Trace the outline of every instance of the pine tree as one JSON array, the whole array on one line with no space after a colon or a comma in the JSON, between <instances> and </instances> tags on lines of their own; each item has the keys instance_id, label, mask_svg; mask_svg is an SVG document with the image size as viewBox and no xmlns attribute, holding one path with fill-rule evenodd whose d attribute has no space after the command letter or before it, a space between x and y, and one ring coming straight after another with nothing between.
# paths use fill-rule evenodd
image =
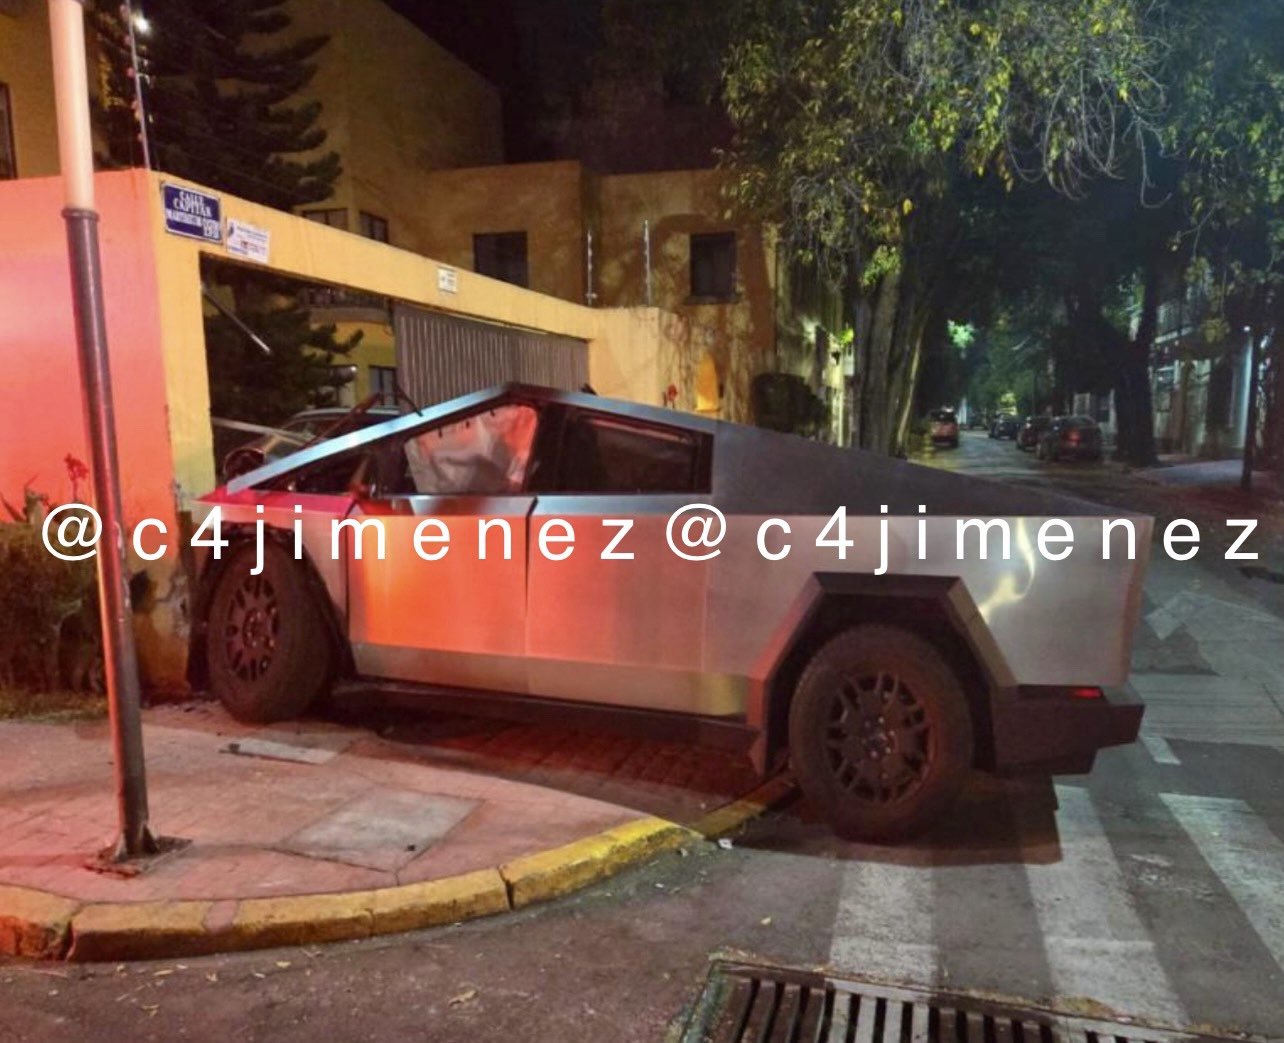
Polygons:
<instances>
[{"instance_id":1,"label":"pine tree","mask_svg":"<svg viewBox=\"0 0 1284 1043\"><path fill-rule=\"evenodd\" d=\"M203 261L202 274L213 293L234 306L235 315L273 350L266 356L234 323L215 310L207 310L205 325L212 416L276 425L305 408L328 404L337 386L332 366L354 348L362 337L360 330L339 342L334 325L317 326L311 322L308 308L299 300L299 283L250 269Z\"/></svg>"},{"instance_id":2,"label":"pine tree","mask_svg":"<svg viewBox=\"0 0 1284 1043\"><path fill-rule=\"evenodd\" d=\"M281 41L290 24L284 0L150 0L146 5L147 29L136 34L153 168L283 210L327 199L340 172L340 158L336 152L318 153L327 135L318 125L320 102L291 103L316 73L315 58L328 40L320 35ZM102 55L97 110L106 163L140 167L142 159L125 10L118 0L96 0L92 16Z\"/></svg>"},{"instance_id":3,"label":"pine tree","mask_svg":"<svg viewBox=\"0 0 1284 1043\"><path fill-rule=\"evenodd\" d=\"M319 102L291 103L317 70L314 60L328 39L322 35L281 41L290 24L283 0L146 0L146 30L136 31L152 168L262 204L286 210L327 199L341 170L337 152L319 153L327 134L318 126ZM205 329L212 415L267 424L278 424L297 411L325 402L335 387L332 363L355 347L361 333L339 342L334 327L313 325L296 281L255 270L205 261L201 277L273 351L266 357L235 324L214 311L206 315ZM125 7L117 0L95 0L92 15L101 54L96 112L106 165L143 165Z\"/></svg>"}]
</instances>

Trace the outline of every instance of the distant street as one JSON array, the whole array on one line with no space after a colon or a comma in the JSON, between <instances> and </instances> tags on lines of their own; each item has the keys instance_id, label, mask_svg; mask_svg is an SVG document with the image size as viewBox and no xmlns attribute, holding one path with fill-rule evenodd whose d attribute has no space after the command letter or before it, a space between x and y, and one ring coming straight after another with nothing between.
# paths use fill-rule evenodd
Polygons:
<instances>
[{"instance_id":1,"label":"distant street","mask_svg":"<svg viewBox=\"0 0 1284 1043\"><path fill-rule=\"evenodd\" d=\"M708 845L601 885L574 898L497 920L359 943L160 963L97 967L0 965L0 1038L33 1039L82 1036L167 1040L195 1035L216 1016L230 1038L279 1040L428 1038L446 1040L656 1040L696 993L711 953L732 948L769 959L883 979L1010 995L1085 1012L1284 1036L1284 635L1277 584L1243 575L1211 547L1192 563L1153 558L1134 658L1133 686L1149 702L1143 743L1103 752L1091 776L1002 783L979 778L951 820L926 841L908 847L880 848L838 842L801 802L759 820L727 850ZM929 465L1020 483L1044 483L1110 503L1154 510L1155 492L1114 465L1046 465L979 432L966 432L960 449L933 452Z\"/></svg>"}]
</instances>

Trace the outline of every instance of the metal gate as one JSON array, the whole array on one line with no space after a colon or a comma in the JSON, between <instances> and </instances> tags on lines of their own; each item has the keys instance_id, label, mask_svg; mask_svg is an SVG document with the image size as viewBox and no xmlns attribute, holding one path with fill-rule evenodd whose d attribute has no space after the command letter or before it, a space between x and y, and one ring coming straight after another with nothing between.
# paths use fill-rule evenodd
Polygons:
<instances>
[{"instance_id":1,"label":"metal gate","mask_svg":"<svg viewBox=\"0 0 1284 1043\"><path fill-rule=\"evenodd\" d=\"M504 382L519 382L576 391L588 382L588 344L583 340L476 320L399 303L394 305L394 326L398 380L410 398L420 405L429 405Z\"/></svg>"}]
</instances>

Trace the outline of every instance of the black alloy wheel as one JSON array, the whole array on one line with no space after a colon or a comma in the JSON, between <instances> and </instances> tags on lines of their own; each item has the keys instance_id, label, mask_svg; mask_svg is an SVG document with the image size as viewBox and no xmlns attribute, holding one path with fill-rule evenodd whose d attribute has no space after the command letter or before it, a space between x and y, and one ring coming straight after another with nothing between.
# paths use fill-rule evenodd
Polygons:
<instances>
[{"instance_id":1,"label":"black alloy wheel","mask_svg":"<svg viewBox=\"0 0 1284 1043\"><path fill-rule=\"evenodd\" d=\"M899 627L869 624L852 627L831 638L813 656L799 680L790 712L790 757L803 792L842 836L865 840L893 840L913 835L938 818L956 797L972 764L973 728L965 692L944 658L929 640Z\"/></svg>"}]
</instances>

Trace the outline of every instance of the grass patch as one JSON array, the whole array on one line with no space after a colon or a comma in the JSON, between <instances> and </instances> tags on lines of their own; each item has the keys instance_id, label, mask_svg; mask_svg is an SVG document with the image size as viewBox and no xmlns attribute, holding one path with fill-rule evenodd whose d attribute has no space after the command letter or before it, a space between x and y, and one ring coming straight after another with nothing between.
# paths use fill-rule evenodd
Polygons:
<instances>
[{"instance_id":1,"label":"grass patch","mask_svg":"<svg viewBox=\"0 0 1284 1043\"><path fill-rule=\"evenodd\" d=\"M53 723L102 719L108 713L105 696L68 691L36 692L24 690L0 688L0 720L14 720Z\"/></svg>"}]
</instances>

